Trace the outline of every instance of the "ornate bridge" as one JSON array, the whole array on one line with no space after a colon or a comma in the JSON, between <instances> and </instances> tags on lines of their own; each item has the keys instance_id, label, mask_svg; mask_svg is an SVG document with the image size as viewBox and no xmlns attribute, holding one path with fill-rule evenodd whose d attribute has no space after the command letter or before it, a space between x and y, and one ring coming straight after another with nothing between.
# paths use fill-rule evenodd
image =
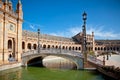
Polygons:
<instances>
[{"instance_id":1,"label":"ornate bridge","mask_svg":"<svg viewBox=\"0 0 120 80\"><path fill-rule=\"evenodd\" d=\"M39 57L43 57L43 58L47 56L52 55L62 57L70 60L76 64L78 70L79 69L83 69L84 67L84 58L82 53L81 52L73 51L66 50L54 49L40 49L40 51L38 54L38 50L33 50L26 52L22 54L22 64L25 66L27 66L27 62L32 59L35 58ZM89 54L87 60L93 63L98 65L102 65L103 64L102 61L101 61L90 55Z\"/></svg>"}]
</instances>

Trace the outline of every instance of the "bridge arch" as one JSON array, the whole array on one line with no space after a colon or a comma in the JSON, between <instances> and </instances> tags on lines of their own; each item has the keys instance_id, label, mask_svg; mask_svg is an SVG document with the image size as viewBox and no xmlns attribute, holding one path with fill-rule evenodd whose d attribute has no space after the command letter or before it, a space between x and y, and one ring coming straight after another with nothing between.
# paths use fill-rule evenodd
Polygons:
<instances>
[{"instance_id":1,"label":"bridge arch","mask_svg":"<svg viewBox=\"0 0 120 80\"><path fill-rule=\"evenodd\" d=\"M28 65L32 66L33 65L43 67L43 66L47 68L48 66L48 68L51 67L49 64L50 64L49 61L46 61L45 59L52 56L53 57L57 58L58 59L56 64L56 62L53 62L57 65L59 65L59 67L53 66L53 64L51 64L52 66L53 67L60 68L58 67L62 68L64 68L60 66L64 66L64 67L67 66L69 66L67 68L73 69L77 69L78 64L76 62L69 58L64 56L52 55L45 55L47 56L43 55L45 56L40 55L39 56L32 58L31 59L27 61L27 65L30 66ZM59 58L63 59L63 60L59 60ZM49 62L47 64L46 66L46 62ZM67 61L66 65L65 62L66 61ZM40 65L36 65L36 63L38 64ZM55 60L50 59L53 61ZM65 61L64 62L63 62L61 61ZM62 64L64 63L64 65ZM60 63L59 64L59 62L60 62ZM71 65L71 66L70 67L70 65Z\"/></svg>"},{"instance_id":2,"label":"bridge arch","mask_svg":"<svg viewBox=\"0 0 120 80\"><path fill-rule=\"evenodd\" d=\"M34 54L24 57L22 57L22 64L25 66L27 66L29 61L35 58L40 57L45 58L43 57L50 56L54 56L61 57L67 59L71 61L76 65L77 69L83 69L84 65L83 67L83 58L82 58L75 56L68 55L66 54L67 55L63 54L56 54L52 53L54 54L49 53L51 54L47 53L41 53L39 54Z\"/></svg>"},{"instance_id":3,"label":"bridge arch","mask_svg":"<svg viewBox=\"0 0 120 80\"><path fill-rule=\"evenodd\" d=\"M36 64L37 62L37 64L40 63L39 66L43 66L42 61L43 57L42 56L38 56L30 59L26 62L28 66L31 66Z\"/></svg>"}]
</instances>

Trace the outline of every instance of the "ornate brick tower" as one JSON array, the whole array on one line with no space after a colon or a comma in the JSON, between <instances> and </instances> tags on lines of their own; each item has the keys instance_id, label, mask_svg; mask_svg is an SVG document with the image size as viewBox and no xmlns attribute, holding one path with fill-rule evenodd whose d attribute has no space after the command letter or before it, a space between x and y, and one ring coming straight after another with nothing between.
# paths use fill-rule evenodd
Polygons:
<instances>
[{"instance_id":1,"label":"ornate brick tower","mask_svg":"<svg viewBox=\"0 0 120 80\"><path fill-rule=\"evenodd\" d=\"M22 5L20 0L18 0L17 7L16 11L13 10L12 5L12 4L11 0L5 0L4 2L1 0L0 1L0 64L4 63L8 63L8 59L10 54L13 56L16 61L20 60L22 51L22 28L23 16Z\"/></svg>"}]
</instances>

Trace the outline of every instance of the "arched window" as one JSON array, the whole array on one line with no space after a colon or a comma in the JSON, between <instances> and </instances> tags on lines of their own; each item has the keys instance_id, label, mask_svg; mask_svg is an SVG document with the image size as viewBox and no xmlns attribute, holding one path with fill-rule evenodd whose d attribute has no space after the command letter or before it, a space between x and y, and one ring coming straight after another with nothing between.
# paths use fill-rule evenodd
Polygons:
<instances>
[{"instance_id":1,"label":"arched window","mask_svg":"<svg viewBox=\"0 0 120 80\"><path fill-rule=\"evenodd\" d=\"M106 49L106 47L104 47L104 52Z\"/></svg>"},{"instance_id":2,"label":"arched window","mask_svg":"<svg viewBox=\"0 0 120 80\"><path fill-rule=\"evenodd\" d=\"M81 50L81 47L79 47L79 50Z\"/></svg>"},{"instance_id":3,"label":"arched window","mask_svg":"<svg viewBox=\"0 0 120 80\"><path fill-rule=\"evenodd\" d=\"M97 50L97 47L95 47L95 50Z\"/></svg>"},{"instance_id":4,"label":"arched window","mask_svg":"<svg viewBox=\"0 0 120 80\"><path fill-rule=\"evenodd\" d=\"M114 46L113 48L114 52L116 50Z\"/></svg>"},{"instance_id":5,"label":"arched window","mask_svg":"<svg viewBox=\"0 0 120 80\"><path fill-rule=\"evenodd\" d=\"M102 46L101 49L102 50L103 50Z\"/></svg>"},{"instance_id":6,"label":"arched window","mask_svg":"<svg viewBox=\"0 0 120 80\"><path fill-rule=\"evenodd\" d=\"M8 49L12 49L12 41L10 40L8 40Z\"/></svg>"},{"instance_id":7,"label":"arched window","mask_svg":"<svg viewBox=\"0 0 120 80\"><path fill-rule=\"evenodd\" d=\"M52 45L52 48L54 48L54 45Z\"/></svg>"},{"instance_id":8,"label":"arched window","mask_svg":"<svg viewBox=\"0 0 120 80\"><path fill-rule=\"evenodd\" d=\"M74 50L74 47L72 47L72 50Z\"/></svg>"},{"instance_id":9,"label":"arched window","mask_svg":"<svg viewBox=\"0 0 120 80\"><path fill-rule=\"evenodd\" d=\"M58 46L56 46L56 49L58 49Z\"/></svg>"},{"instance_id":10,"label":"arched window","mask_svg":"<svg viewBox=\"0 0 120 80\"><path fill-rule=\"evenodd\" d=\"M22 42L22 49L25 49L25 42Z\"/></svg>"},{"instance_id":11,"label":"arched window","mask_svg":"<svg viewBox=\"0 0 120 80\"><path fill-rule=\"evenodd\" d=\"M111 50L113 50L111 46L110 49Z\"/></svg>"},{"instance_id":12,"label":"arched window","mask_svg":"<svg viewBox=\"0 0 120 80\"><path fill-rule=\"evenodd\" d=\"M117 51L119 51L119 48L117 46Z\"/></svg>"},{"instance_id":13,"label":"arched window","mask_svg":"<svg viewBox=\"0 0 120 80\"><path fill-rule=\"evenodd\" d=\"M64 45L62 49L65 49L65 47Z\"/></svg>"},{"instance_id":14,"label":"arched window","mask_svg":"<svg viewBox=\"0 0 120 80\"><path fill-rule=\"evenodd\" d=\"M36 50L37 49L37 45L35 44L33 44L33 48Z\"/></svg>"},{"instance_id":15,"label":"arched window","mask_svg":"<svg viewBox=\"0 0 120 80\"><path fill-rule=\"evenodd\" d=\"M100 50L99 46L98 49L99 50Z\"/></svg>"},{"instance_id":16,"label":"arched window","mask_svg":"<svg viewBox=\"0 0 120 80\"><path fill-rule=\"evenodd\" d=\"M47 48L46 47L45 43L43 46L43 49Z\"/></svg>"},{"instance_id":17,"label":"arched window","mask_svg":"<svg viewBox=\"0 0 120 80\"><path fill-rule=\"evenodd\" d=\"M69 50L71 50L71 47L69 47Z\"/></svg>"},{"instance_id":18,"label":"arched window","mask_svg":"<svg viewBox=\"0 0 120 80\"><path fill-rule=\"evenodd\" d=\"M27 48L30 49L31 49L31 43L28 43Z\"/></svg>"},{"instance_id":19,"label":"arched window","mask_svg":"<svg viewBox=\"0 0 120 80\"><path fill-rule=\"evenodd\" d=\"M76 49L74 50L77 50L77 46Z\"/></svg>"},{"instance_id":20,"label":"arched window","mask_svg":"<svg viewBox=\"0 0 120 80\"><path fill-rule=\"evenodd\" d=\"M50 49L50 45L48 45L48 49Z\"/></svg>"}]
</instances>

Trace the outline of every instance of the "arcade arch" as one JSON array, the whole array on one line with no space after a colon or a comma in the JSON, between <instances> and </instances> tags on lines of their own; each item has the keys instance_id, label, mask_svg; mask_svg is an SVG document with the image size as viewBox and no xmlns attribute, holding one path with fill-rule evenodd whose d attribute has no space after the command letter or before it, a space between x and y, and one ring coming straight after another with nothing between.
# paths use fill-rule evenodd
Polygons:
<instances>
[{"instance_id":1,"label":"arcade arch","mask_svg":"<svg viewBox=\"0 0 120 80\"><path fill-rule=\"evenodd\" d=\"M28 43L27 48L31 50L31 43Z\"/></svg>"}]
</instances>

